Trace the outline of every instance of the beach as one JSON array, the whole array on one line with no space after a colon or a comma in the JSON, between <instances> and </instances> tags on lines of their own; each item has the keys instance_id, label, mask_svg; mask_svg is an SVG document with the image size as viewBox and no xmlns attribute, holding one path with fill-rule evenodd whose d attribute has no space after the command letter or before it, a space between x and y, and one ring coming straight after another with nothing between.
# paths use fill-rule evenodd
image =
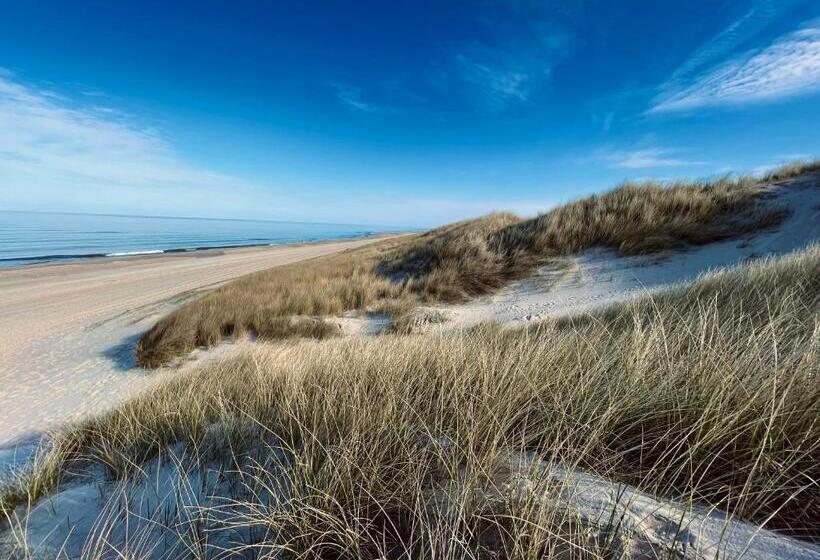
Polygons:
<instances>
[{"instance_id":1,"label":"beach","mask_svg":"<svg viewBox=\"0 0 820 560\"><path fill-rule=\"evenodd\" d=\"M496 214L325 259L321 258L389 236L309 244L105 258L0 271L0 372L5 406L0 412L0 506L11 530L0 531L0 556L83 558L92 550L150 558L169 558L188 553L192 526L204 559L252 549L261 541L252 528L277 516L313 543L325 538L327 526L305 524L304 502L331 496L330 520L349 487L380 504L397 501L402 516L450 515L479 503L503 514L531 503L546 526L538 556L563 555L549 540L572 518L584 539L578 546L637 560L680 552L680 557L820 560L813 522L800 513L815 503L812 489L792 491L784 480L817 479L814 468L791 459L816 453L814 359L820 202L817 172L777 180L681 185L663 191L651 185L576 201L533 219ZM749 500L748 509L732 511L712 489L724 483L732 472L731 491ZM759 470L760 458L789 440L776 471ZM643 251L625 244L649 231L666 233ZM483 473L465 484L437 464ZM465 429L476 450L462 456L457 440ZM691 490L668 474L692 470ZM639 217L636 225L606 219L631 212ZM535 452L518 438L561 452ZM349 464L374 479L350 479ZM727 467L710 469L729 448ZM797 517L781 504L800 501ZM29 461L42 440L43 458ZM745 434L774 434L762 441ZM342 520L344 535L357 533ZM438 525L421 526L434 535Z\"/></svg>"},{"instance_id":2,"label":"beach","mask_svg":"<svg viewBox=\"0 0 820 560\"><path fill-rule=\"evenodd\" d=\"M374 236L360 239L320 243L232 249L105 259L65 264L50 264L0 270L0 382L4 403L0 410L0 456L18 444L37 440L42 432L62 423L104 410L151 381L154 376L134 367L133 351L139 335L160 317L182 303L229 280L252 272L338 252L370 243L383 237Z\"/></svg>"}]
</instances>

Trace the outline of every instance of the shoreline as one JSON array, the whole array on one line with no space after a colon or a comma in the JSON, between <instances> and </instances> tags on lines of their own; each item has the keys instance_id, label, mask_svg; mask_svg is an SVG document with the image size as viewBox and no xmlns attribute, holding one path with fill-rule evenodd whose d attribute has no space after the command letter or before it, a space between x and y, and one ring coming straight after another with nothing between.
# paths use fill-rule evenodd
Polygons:
<instances>
[{"instance_id":1,"label":"shoreline","mask_svg":"<svg viewBox=\"0 0 820 560\"><path fill-rule=\"evenodd\" d=\"M42 433L54 427L104 410L148 384L156 374L147 375L135 365L133 354L139 336L157 320L177 307L207 291L245 274L340 252L394 236L388 233L363 238L280 245L99 258L76 262L55 262L0 269L0 328L6 335L0 341L0 377L4 406L0 408L0 451L29 434Z\"/></svg>"},{"instance_id":2,"label":"shoreline","mask_svg":"<svg viewBox=\"0 0 820 560\"><path fill-rule=\"evenodd\" d=\"M24 257L16 257L0 259L0 275L5 271L43 267L54 265L75 264L138 258L159 257L171 255L192 255L220 251L231 251L243 249L255 249L306 246L342 242L383 238L416 233L412 231L384 231L338 237L292 241L222 245L160 249L151 249L104 253L88 253L75 255L67 254L61 254Z\"/></svg>"}]
</instances>

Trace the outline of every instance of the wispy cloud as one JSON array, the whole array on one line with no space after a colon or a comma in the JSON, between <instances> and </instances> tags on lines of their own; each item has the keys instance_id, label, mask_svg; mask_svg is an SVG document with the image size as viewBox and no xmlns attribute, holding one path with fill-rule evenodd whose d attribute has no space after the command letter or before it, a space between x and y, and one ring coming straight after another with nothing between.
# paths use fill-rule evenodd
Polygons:
<instances>
[{"instance_id":1,"label":"wispy cloud","mask_svg":"<svg viewBox=\"0 0 820 560\"><path fill-rule=\"evenodd\" d=\"M190 163L178 153L166 135L155 129L140 125L136 117L118 110L100 109L51 90L25 83L0 67L0 209L50 210L185 216L240 217L313 221L407 225L436 225L499 208L509 208L530 214L542 206L531 201L499 200L480 200L473 196L446 198L417 196L411 192L403 196L385 192L346 193L349 184L343 178L334 183L335 193L344 192L344 196L333 197L333 192L313 187L310 178L302 179L298 175L279 181L286 184L260 186L237 177L211 171Z\"/></svg>"},{"instance_id":2,"label":"wispy cloud","mask_svg":"<svg viewBox=\"0 0 820 560\"><path fill-rule=\"evenodd\" d=\"M515 102L527 102L540 77L548 74L549 68L545 67L539 72L535 72L524 65L518 67L492 63L484 59L476 59L463 54L456 54L455 59L462 77L465 81L474 86L482 93L484 100L494 107L503 107Z\"/></svg>"},{"instance_id":3,"label":"wispy cloud","mask_svg":"<svg viewBox=\"0 0 820 560\"><path fill-rule=\"evenodd\" d=\"M117 110L79 105L73 100L52 91L24 84L7 71L0 73L0 185L0 206L76 210L76 205L85 204L90 209L103 201L117 205L121 209L130 204L153 204L154 212L201 212L204 208L194 209L185 201L209 199L205 193L217 193L220 197L222 211L229 209L239 193L250 189L241 180L189 164L175 152L171 144L157 130L140 125Z\"/></svg>"},{"instance_id":4,"label":"wispy cloud","mask_svg":"<svg viewBox=\"0 0 820 560\"><path fill-rule=\"evenodd\" d=\"M777 155L771 158L768 163L758 164L748 169L748 172L757 176L762 176L785 165L801 161L810 161L814 159L813 154L801 153L794 153L790 154L785 154Z\"/></svg>"},{"instance_id":5,"label":"wispy cloud","mask_svg":"<svg viewBox=\"0 0 820 560\"><path fill-rule=\"evenodd\" d=\"M655 147L630 150L617 150L607 149L597 152L597 158L603 160L613 167L631 169L644 169L701 165L706 162L684 159L679 156L681 150Z\"/></svg>"},{"instance_id":6,"label":"wispy cloud","mask_svg":"<svg viewBox=\"0 0 820 560\"><path fill-rule=\"evenodd\" d=\"M777 17L794 4L794 0L754 0L748 8L738 18L692 53L684 63L674 72L665 85L668 90L679 90L700 73L707 69L725 61L727 56L766 28Z\"/></svg>"},{"instance_id":7,"label":"wispy cloud","mask_svg":"<svg viewBox=\"0 0 820 560\"><path fill-rule=\"evenodd\" d=\"M555 66L562 62L570 55L574 36L566 29L557 25L551 13L521 13L512 9L512 13L498 15L498 21L489 19L482 22L482 39L463 44L452 52L453 76L468 86L464 91L467 96L481 105L494 109L500 109L517 104L529 102L548 79ZM514 20L514 27L508 24Z\"/></svg>"},{"instance_id":8,"label":"wispy cloud","mask_svg":"<svg viewBox=\"0 0 820 560\"><path fill-rule=\"evenodd\" d=\"M648 113L659 113L692 109L709 106L735 105L779 99L820 90L820 20L813 20L798 30L781 37L764 49L750 52L719 65L715 68L699 75L686 85L678 79L671 85L667 84Z\"/></svg>"},{"instance_id":9,"label":"wispy cloud","mask_svg":"<svg viewBox=\"0 0 820 560\"><path fill-rule=\"evenodd\" d=\"M341 104L349 109L359 112L372 113L378 113L389 112L388 108L365 100L360 89L349 85L337 82L331 82L330 85L334 89L337 99Z\"/></svg>"}]
</instances>

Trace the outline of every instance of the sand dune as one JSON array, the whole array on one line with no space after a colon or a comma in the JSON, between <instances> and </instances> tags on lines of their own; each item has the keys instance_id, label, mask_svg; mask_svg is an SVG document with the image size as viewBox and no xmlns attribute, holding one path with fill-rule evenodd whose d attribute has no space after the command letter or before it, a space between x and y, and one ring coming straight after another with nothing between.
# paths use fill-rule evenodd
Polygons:
<instances>
[{"instance_id":1,"label":"sand dune","mask_svg":"<svg viewBox=\"0 0 820 560\"><path fill-rule=\"evenodd\" d=\"M16 448L7 442L66 420L101 410L143 386L166 377L162 370L148 375L134 368L133 349L137 336L173 307L220 283L249 272L325 254L369 242L364 240L317 245L141 258L0 272L0 327L8 334L0 343L0 392L10 406L0 409L0 480ZM548 266L488 296L460 305L429 306L424 311L441 313L450 320L421 328L440 333L463 329L488 320L511 326L526 324L539 319L582 312L689 281L710 270L792 251L820 241L820 181L813 175L770 187L768 197L771 203L790 209L789 217L776 228L679 252L626 257L599 248L567 257L562 267ZM596 528L613 519L640 538L621 544L634 557L654 557L656 552L682 549L681 556L704 558L820 559L820 550L815 544L798 541L730 517L720 511L668 501L581 471L533 461L523 455L509 464L509 480L500 480L504 493L522 492L529 499L541 477L557 485L561 493L534 494L538 500L557 500L552 506L571 505L582 523ZM159 457L143 465L149 474L143 480L96 480L69 485L40 502L27 519L27 542L36 549L63 546L79 555L95 525L115 503L137 504L135 525L119 524L125 534L138 528L145 543L175 541L156 520L191 504L180 500L178 488L193 488L202 494L184 497L200 505L226 493L207 478L219 468L184 471L182 463L164 464ZM350 335L372 335L389 326L389 317L373 314L353 314L332 318ZM214 359L256 344L248 341L199 352L201 358Z\"/></svg>"},{"instance_id":2,"label":"sand dune","mask_svg":"<svg viewBox=\"0 0 820 560\"><path fill-rule=\"evenodd\" d=\"M149 381L149 377L133 367L133 348L138 336L160 316L200 292L247 273L332 253L372 242L375 237L342 242L228 250L104 260L71 264L45 265L0 271L0 386L3 405L0 409L0 464L12 444L59 423L102 410Z\"/></svg>"},{"instance_id":3,"label":"sand dune","mask_svg":"<svg viewBox=\"0 0 820 560\"><path fill-rule=\"evenodd\" d=\"M580 313L667 288L676 284L691 281L708 271L766 257L781 255L820 241L820 177L811 175L770 187L768 197L771 203L788 209L791 215L777 228L677 252L627 257L620 257L612 250L594 249L566 258L562 267L547 266L540 269L532 276L512 283L494 294L461 305L433 307L433 310L444 314L449 320L437 327L446 330L470 327L485 321L493 321L512 326L520 325L550 317Z\"/></svg>"}]
</instances>

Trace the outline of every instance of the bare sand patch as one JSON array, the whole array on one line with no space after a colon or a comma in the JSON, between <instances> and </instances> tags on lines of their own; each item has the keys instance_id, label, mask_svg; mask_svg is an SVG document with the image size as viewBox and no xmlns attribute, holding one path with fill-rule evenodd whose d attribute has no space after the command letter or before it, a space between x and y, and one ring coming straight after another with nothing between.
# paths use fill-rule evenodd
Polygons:
<instances>
[{"instance_id":1,"label":"bare sand patch","mask_svg":"<svg viewBox=\"0 0 820 560\"><path fill-rule=\"evenodd\" d=\"M180 304L221 283L252 272L329 254L371 243L375 238L329 243L250 248L103 260L69 264L41 265L0 271L0 387L0 456L14 456L13 445L30 441L31 435L61 423L103 410L157 378L134 368L134 346L139 335L159 318Z\"/></svg>"}]
</instances>

